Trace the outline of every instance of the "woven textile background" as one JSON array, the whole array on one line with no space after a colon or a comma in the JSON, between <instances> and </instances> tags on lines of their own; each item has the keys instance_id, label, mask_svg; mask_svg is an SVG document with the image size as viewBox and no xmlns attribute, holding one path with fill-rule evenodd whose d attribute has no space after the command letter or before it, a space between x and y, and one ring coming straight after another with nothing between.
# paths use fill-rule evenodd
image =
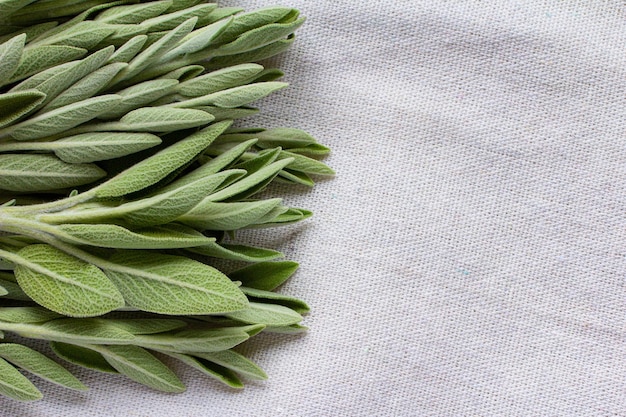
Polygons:
<instances>
[{"instance_id":1,"label":"woven textile background","mask_svg":"<svg viewBox=\"0 0 626 417\"><path fill-rule=\"evenodd\" d=\"M339 173L335 180L323 181L311 191L293 187L285 202L314 210L315 216L305 224L244 235L248 242L277 247L302 264L300 271L281 291L305 298L313 309L305 322L312 330L303 337L263 337L244 348L268 372L270 379L235 393L183 366L176 369L189 390L178 396L153 392L121 377L78 371L80 378L93 389L85 394L62 391L42 382L47 398L36 404L18 404L0 399L1 416L127 416L626 416L626 6L622 0L361 0L282 0L282 4L298 7L309 19L293 49L271 62L284 70L291 86L259 104L265 113L243 123L248 126L295 126L306 130L335 151L328 161ZM277 1L229 0L220 4L249 9L272 5Z\"/></svg>"}]
</instances>

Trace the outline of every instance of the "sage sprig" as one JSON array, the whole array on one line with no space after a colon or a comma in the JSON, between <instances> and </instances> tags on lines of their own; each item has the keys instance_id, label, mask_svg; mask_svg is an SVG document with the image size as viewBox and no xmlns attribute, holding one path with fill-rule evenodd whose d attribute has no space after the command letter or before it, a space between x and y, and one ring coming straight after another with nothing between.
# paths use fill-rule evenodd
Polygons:
<instances>
[{"instance_id":1,"label":"sage sprig","mask_svg":"<svg viewBox=\"0 0 626 417\"><path fill-rule=\"evenodd\" d=\"M319 160L330 151L301 129L233 127L233 121L258 113L251 104L286 87L281 70L263 67L257 61L284 51L295 39L294 33L305 21L294 8L273 7L250 12L196 0L120 1L0 0L0 223L0 339L0 394L22 401L39 400L43 395L19 369L71 390L87 389L62 365L10 336L47 340L58 359L100 372L117 373L159 391L182 392L185 388L172 367L161 360L165 355L235 389L244 386L240 378L266 379L260 367L233 349L261 332L296 333L307 330L301 323L309 308L303 300L276 291L299 267L274 249L254 247L238 241L238 230L282 226L309 218L311 211L290 206L274 192L271 198L261 193L275 182L312 186L314 177L334 175L333 170Z\"/></svg>"}]
</instances>

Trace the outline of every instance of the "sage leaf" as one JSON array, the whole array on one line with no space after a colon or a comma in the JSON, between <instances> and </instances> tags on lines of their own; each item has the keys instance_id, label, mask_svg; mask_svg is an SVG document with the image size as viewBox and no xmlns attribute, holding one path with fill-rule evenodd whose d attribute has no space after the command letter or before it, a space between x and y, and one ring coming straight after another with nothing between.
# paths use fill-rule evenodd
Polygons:
<instances>
[{"instance_id":1,"label":"sage leaf","mask_svg":"<svg viewBox=\"0 0 626 417\"><path fill-rule=\"evenodd\" d=\"M84 163L112 159L120 157L159 145L163 141L157 136L149 133L93 132L68 137L50 143L49 149L53 150L59 159L69 163Z\"/></svg>"},{"instance_id":2,"label":"sage leaf","mask_svg":"<svg viewBox=\"0 0 626 417\"><path fill-rule=\"evenodd\" d=\"M232 122L221 122L212 125L176 143L148 158L138 163L97 187L93 189L95 194L100 198L117 197L138 191L157 183L169 175L187 164L194 159L218 136L229 126Z\"/></svg>"},{"instance_id":3,"label":"sage leaf","mask_svg":"<svg viewBox=\"0 0 626 417\"><path fill-rule=\"evenodd\" d=\"M260 129L248 129L230 130L218 138L215 142L217 144L233 142L242 142L253 138L257 139L259 148L271 148L280 147L284 149L305 147L309 145L318 143L313 137L301 129L288 128Z\"/></svg>"},{"instance_id":4,"label":"sage leaf","mask_svg":"<svg viewBox=\"0 0 626 417\"><path fill-rule=\"evenodd\" d=\"M0 94L0 129L15 122L38 106L45 100L46 96L45 94L36 90L25 90L25 91L5 93L6 94Z\"/></svg>"},{"instance_id":5,"label":"sage leaf","mask_svg":"<svg viewBox=\"0 0 626 417\"><path fill-rule=\"evenodd\" d=\"M60 318L40 324L19 324L14 331L19 334L26 337L61 342L101 344L129 344L136 336L120 328L114 326L101 319L87 318ZM8 327L5 323L3 327Z\"/></svg>"},{"instance_id":6,"label":"sage leaf","mask_svg":"<svg viewBox=\"0 0 626 417\"><path fill-rule=\"evenodd\" d=\"M174 332L154 334L150 335L138 335L136 338L136 343L147 348L156 350L183 353L216 352L231 348L247 340L250 336L246 327L227 327L216 329L204 329L182 330Z\"/></svg>"},{"instance_id":7,"label":"sage leaf","mask_svg":"<svg viewBox=\"0 0 626 417\"><path fill-rule=\"evenodd\" d=\"M101 247L124 249L168 249L183 248L211 244L214 240L203 235L189 234L166 227L158 227L146 228L132 231L121 226L110 224L94 224L90 225L80 224L63 224L56 227L63 233L59 238L71 243Z\"/></svg>"},{"instance_id":8,"label":"sage leaf","mask_svg":"<svg viewBox=\"0 0 626 417\"><path fill-rule=\"evenodd\" d=\"M188 250L195 253L216 258L248 262L261 262L268 261L283 257L284 255L280 252L268 249L242 245L226 244L219 244L215 242L201 246L188 248Z\"/></svg>"},{"instance_id":9,"label":"sage leaf","mask_svg":"<svg viewBox=\"0 0 626 417\"><path fill-rule=\"evenodd\" d=\"M103 130L125 130L139 132L166 132L191 128L205 125L212 121L213 117L209 114L200 110L188 109L175 109L159 107L143 107L130 112L120 119L119 123L112 123L107 125L103 125Z\"/></svg>"},{"instance_id":10,"label":"sage leaf","mask_svg":"<svg viewBox=\"0 0 626 417\"><path fill-rule=\"evenodd\" d=\"M96 70L65 90L45 106L42 110L43 113L87 99L95 95L103 89L114 77L120 71L128 65L124 63L112 63Z\"/></svg>"},{"instance_id":11,"label":"sage leaf","mask_svg":"<svg viewBox=\"0 0 626 417\"><path fill-rule=\"evenodd\" d=\"M256 172L275 161L278 157L281 151L280 147L261 153L257 154L245 155L243 156L251 156L251 158L245 161L239 163L232 166L232 168L237 169L241 169L245 170L250 174Z\"/></svg>"},{"instance_id":12,"label":"sage leaf","mask_svg":"<svg viewBox=\"0 0 626 417\"><path fill-rule=\"evenodd\" d=\"M160 98L169 94L178 83L178 80L166 79L146 81L116 92L122 99L118 106L111 110L100 115L99 118L104 119L115 119L120 117L130 111L151 103Z\"/></svg>"},{"instance_id":13,"label":"sage leaf","mask_svg":"<svg viewBox=\"0 0 626 417\"><path fill-rule=\"evenodd\" d=\"M260 111L258 109L249 107L241 107L232 109L228 109L212 106L195 106L194 109L202 110L210 114L215 118L214 121L230 120L234 120L243 118L251 116L256 114Z\"/></svg>"},{"instance_id":14,"label":"sage leaf","mask_svg":"<svg viewBox=\"0 0 626 417\"><path fill-rule=\"evenodd\" d=\"M292 34L285 39L277 41L268 45L255 49L251 51L232 55L213 57L207 64L207 68L220 68L250 62L256 62L267 59L283 52L290 48L295 40L296 36Z\"/></svg>"},{"instance_id":15,"label":"sage leaf","mask_svg":"<svg viewBox=\"0 0 626 417\"><path fill-rule=\"evenodd\" d=\"M62 317L61 315L41 307L0 307L0 321L14 323L36 323L45 322L53 319Z\"/></svg>"},{"instance_id":16,"label":"sage leaf","mask_svg":"<svg viewBox=\"0 0 626 417\"><path fill-rule=\"evenodd\" d=\"M68 62L64 62L60 64L39 72L33 75L22 81L15 86L11 88L10 92L20 91L28 89L32 89L36 87L47 80L71 68L76 65L77 61L70 61Z\"/></svg>"},{"instance_id":17,"label":"sage leaf","mask_svg":"<svg viewBox=\"0 0 626 417\"><path fill-rule=\"evenodd\" d=\"M189 65L177 69L167 73L159 77L161 79L174 79L178 80L182 82L192 79L204 71L204 67L200 65Z\"/></svg>"},{"instance_id":18,"label":"sage leaf","mask_svg":"<svg viewBox=\"0 0 626 417\"><path fill-rule=\"evenodd\" d=\"M287 182L304 185L312 188L315 184L313 180L305 173L286 169L279 173L279 180L283 179Z\"/></svg>"},{"instance_id":19,"label":"sage leaf","mask_svg":"<svg viewBox=\"0 0 626 417\"><path fill-rule=\"evenodd\" d=\"M184 96L189 97L197 97L209 94L226 89L238 86L263 71L262 65L251 63L238 65L211 72L201 76L193 78L179 85L177 91Z\"/></svg>"},{"instance_id":20,"label":"sage leaf","mask_svg":"<svg viewBox=\"0 0 626 417\"><path fill-rule=\"evenodd\" d=\"M267 291L272 291L282 284L293 275L298 268L298 263L291 261L281 261L277 262L263 262L247 266L229 274L229 278L235 281L240 281L244 286L249 288Z\"/></svg>"},{"instance_id":21,"label":"sage leaf","mask_svg":"<svg viewBox=\"0 0 626 417\"><path fill-rule=\"evenodd\" d=\"M228 166L239 159L249 148L258 141L255 139L251 139L247 141L235 146L224 152L220 154L203 165L201 168L207 172L217 172L222 169ZM218 137L216 140L220 139Z\"/></svg>"},{"instance_id":22,"label":"sage leaf","mask_svg":"<svg viewBox=\"0 0 626 417\"><path fill-rule=\"evenodd\" d=\"M183 55L195 53L200 51L209 46L214 39L222 33L231 22L233 19L224 19L194 31L181 40L179 44L160 58L160 62L165 62L173 60Z\"/></svg>"},{"instance_id":23,"label":"sage leaf","mask_svg":"<svg viewBox=\"0 0 626 417\"><path fill-rule=\"evenodd\" d=\"M223 274L210 266L180 256L147 254L141 251L120 251L109 260L116 265L115 269L104 269L107 275L123 293L128 304L145 311L167 314L212 314L238 310L247 306L247 300L241 291Z\"/></svg>"},{"instance_id":24,"label":"sage leaf","mask_svg":"<svg viewBox=\"0 0 626 417\"><path fill-rule=\"evenodd\" d=\"M280 204L282 200L279 198L248 202L218 203L208 201L204 201L196 206L188 212L177 219L181 222L201 230L236 230L247 226L256 222L266 214Z\"/></svg>"},{"instance_id":25,"label":"sage leaf","mask_svg":"<svg viewBox=\"0 0 626 417\"><path fill-rule=\"evenodd\" d=\"M271 333L284 334L291 335L305 333L308 329L308 327L297 324L293 324L288 326L267 326L264 331L267 333Z\"/></svg>"},{"instance_id":26,"label":"sage leaf","mask_svg":"<svg viewBox=\"0 0 626 417\"><path fill-rule=\"evenodd\" d=\"M14 82L28 77L29 76L55 66L81 57L87 53L86 49L71 46L55 45L45 45L42 46L25 49L22 55L19 65L9 80L9 82Z\"/></svg>"},{"instance_id":27,"label":"sage leaf","mask_svg":"<svg viewBox=\"0 0 626 417\"><path fill-rule=\"evenodd\" d=\"M218 6L215 4L201 4L196 6L191 7L145 20L140 25L149 32L169 31L180 26L184 22L189 21L193 19L194 23L201 17L209 14Z\"/></svg>"},{"instance_id":28,"label":"sage leaf","mask_svg":"<svg viewBox=\"0 0 626 417\"><path fill-rule=\"evenodd\" d=\"M147 36L142 34L133 37L116 50L113 55L109 59L108 63L127 63L137 55L141 51L147 40Z\"/></svg>"},{"instance_id":29,"label":"sage leaf","mask_svg":"<svg viewBox=\"0 0 626 417\"><path fill-rule=\"evenodd\" d=\"M240 389L244 387L242 383L234 372L224 367L201 358L189 355L170 352L162 352L167 355L179 360L185 364L223 383L232 388Z\"/></svg>"},{"instance_id":30,"label":"sage leaf","mask_svg":"<svg viewBox=\"0 0 626 417\"><path fill-rule=\"evenodd\" d=\"M99 22L121 24L135 24L140 23L146 20L160 15L164 12L171 6L172 2L171 0L167 0L165 1L155 1L144 4L128 5L124 5L110 8L98 14L98 16L94 19Z\"/></svg>"},{"instance_id":31,"label":"sage leaf","mask_svg":"<svg viewBox=\"0 0 626 417\"><path fill-rule=\"evenodd\" d=\"M120 72L113 82L129 79L138 74L167 52L192 30L197 20L195 17L185 21L137 55L129 62L129 66Z\"/></svg>"},{"instance_id":32,"label":"sage leaf","mask_svg":"<svg viewBox=\"0 0 626 417\"><path fill-rule=\"evenodd\" d=\"M45 102L51 101L70 86L83 78L102 66L113 52L113 46L98 51L74 64L67 69L49 78L43 82L33 87L46 94L46 98Z\"/></svg>"},{"instance_id":33,"label":"sage leaf","mask_svg":"<svg viewBox=\"0 0 626 417\"><path fill-rule=\"evenodd\" d=\"M2 0L0 3L0 16L5 18L29 4L34 2L36 0Z\"/></svg>"},{"instance_id":34,"label":"sage leaf","mask_svg":"<svg viewBox=\"0 0 626 417\"><path fill-rule=\"evenodd\" d=\"M249 324L264 324L270 326L286 326L298 323L302 320L302 316L289 308L281 305L253 302L249 302L249 306L245 309L238 311L225 314L226 317Z\"/></svg>"},{"instance_id":35,"label":"sage leaf","mask_svg":"<svg viewBox=\"0 0 626 417\"><path fill-rule=\"evenodd\" d=\"M60 358L75 365L76 365L101 372L110 373L120 373L108 363L101 354L92 350L87 348L66 343L52 341L50 345L54 353Z\"/></svg>"},{"instance_id":36,"label":"sage leaf","mask_svg":"<svg viewBox=\"0 0 626 417\"><path fill-rule=\"evenodd\" d=\"M310 311L309 306L303 301L297 298L278 293L271 291L266 291L248 287L240 287L245 294L254 301L265 302L265 303L270 302L273 304L279 304L289 308L301 314L304 314Z\"/></svg>"},{"instance_id":37,"label":"sage leaf","mask_svg":"<svg viewBox=\"0 0 626 417\"><path fill-rule=\"evenodd\" d=\"M29 372L43 379L66 388L77 390L85 390L88 388L83 384L66 369L44 355L32 349L22 345L14 343L0 343L0 357Z\"/></svg>"},{"instance_id":38,"label":"sage leaf","mask_svg":"<svg viewBox=\"0 0 626 417\"><path fill-rule=\"evenodd\" d=\"M280 23L268 24L258 28L249 31L241 35L236 39L231 42L221 46L214 51L215 56L232 55L251 51L270 44L282 39L291 34L304 23L305 19L301 18L292 22L286 23Z\"/></svg>"},{"instance_id":39,"label":"sage leaf","mask_svg":"<svg viewBox=\"0 0 626 417\"><path fill-rule=\"evenodd\" d=\"M24 34L15 37L5 42L0 45L0 85L5 84L13 75L18 68L23 51L26 39L26 35Z\"/></svg>"},{"instance_id":40,"label":"sage leaf","mask_svg":"<svg viewBox=\"0 0 626 417\"><path fill-rule=\"evenodd\" d=\"M256 364L244 356L232 350L223 350L223 351L208 353L197 353L194 356L204 359L231 370L250 379L257 380L263 380L267 379L266 373Z\"/></svg>"},{"instance_id":41,"label":"sage leaf","mask_svg":"<svg viewBox=\"0 0 626 417\"><path fill-rule=\"evenodd\" d=\"M218 40L222 43L227 43L232 41L236 38L244 33L263 26L277 22L289 15L293 13L295 9L280 7L268 7L249 12L243 13L235 17L234 21L222 35Z\"/></svg>"},{"instance_id":42,"label":"sage leaf","mask_svg":"<svg viewBox=\"0 0 626 417\"><path fill-rule=\"evenodd\" d=\"M10 134L13 139L20 140L30 140L37 139L56 134L67 130L94 118L116 106L120 102L121 98L116 95L113 94L94 97L62 107L29 119L11 127Z\"/></svg>"},{"instance_id":43,"label":"sage leaf","mask_svg":"<svg viewBox=\"0 0 626 417\"><path fill-rule=\"evenodd\" d=\"M242 106L265 97L274 92L288 86L288 83L278 82L262 82L230 88L206 95L178 102L168 105L169 107L180 108L190 108L200 106L212 105L224 108L234 108Z\"/></svg>"},{"instance_id":44,"label":"sage leaf","mask_svg":"<svg viewBox=\"0 0 626 417\"><path fill-rule=\"evenodd\" d=\"M106 173L97 166L89 164L68 164L51 155L21 154L0 155L0 189L22 192L53 190L74 187L92 182L104 177Z\"/></svg>"},{"instance_id":45,"label":"sage leaf","mask_svg":"<svg viewBox=\"0 0 626 417\"><path fill-rule=\"evenodd\" d=\"M160 391L166 392L179 393L185 391L185 386L171 370L155 357L143 348L136 346L129 345L125 346L86 346L94 350L102 355L108 363L118 371L134 381Z\"/></svg>"},{"instance_id":46,"label":"sage leaf","mask_svg":"<svg viewBox=\"0 0 626 417\"><path fill-rule=\"evenodd\" d=\"M6 361L0 358L0 394L21 401L34 401L43 398L43 396L39 390L23 375L15 368Z\"/></svg>"},{"instance_id":47,"label":"sage leaf","mask_svg":"<svg viewBox=\"0 0 626 417\"><path fill-rule=\"evenodd\" d=\"M113 33L113 29L93 21L88 21L84 22L79 22L64 30L52 36L48 36L42 39L35 40L31 45L39 47L45 45L63 45L90 50L100 43L104 39Z\"/></svg>"},{"instance_id":48,"label":"sage leaf","mask_svg":"<svg viewBox=\"0 0 626 417\"><path fill-rule=\"evenodd\" d=\"M179 329L187 326L187 323L181 320L174 319L154 318L156 319L142 318L132 318L128 319L106 319L107 323L111 324L126 331L136 335L142 335L166 332Z\"/></svg>"},{"instance_id":49,"label":"sage leaf","mask_svg":"<svg viewBox=\"0 0 626 417\"><path fill-rule=\"evenodd\" d=\"M21 258L15 269L15 274L18 283L27 295L39 304L51 310L68 316L83 317L100 315L120 307L124 305L123 298L117 289L100 269L93 265L78 259L46 244L32 244L18 251L17 256Z\"/></svg>"},{"instance_id":50,"label":"sage leaf","mask_svg":"<svg viewBox=\"0 0 626 417\"><path fill-rule=\"evenodd\" d=\"M241 199L246 198L261 190L284 168L291 162L290 159L284 159L273 163L221 190L207 197L205 200L216 202L228 199Z\"/></svg>"}]
</instances>

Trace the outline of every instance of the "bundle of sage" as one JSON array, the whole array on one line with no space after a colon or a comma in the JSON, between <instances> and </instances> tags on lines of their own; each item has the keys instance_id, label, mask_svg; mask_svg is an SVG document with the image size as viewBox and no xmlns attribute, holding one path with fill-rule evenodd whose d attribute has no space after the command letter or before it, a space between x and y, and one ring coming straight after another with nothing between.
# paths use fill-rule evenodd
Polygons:
<instances>
[{"instance_id":1,"label":"bundle of sage","mask_svg":"<svg viewBox=\"0 0 626 417\"><path fill-rule=\"evenodd\" d=\"M265 379L264 371L233 348L260 332L298 333L306 329L300 323L308 308L302 300L273 291L294 273L298 265L272 249L248 246L236 240L237 230L288 225L310 217L309 211L284 205L281 198L260 198L258 194L275 181L313 186L312 175L333 175L333 170L318 160L330 151L301 129L232 127L233 121L258 113L250 104L288 85L277 81L283 74L255 63L287 49L295 39L294 32L304 21L296 9L276 7L249 12L194 0L126 1L0 0L0 198L0 337L0 394L20 400L36 400L43 395L17 368L67 388L86 389L66 367L21 342L26 338L46 340L61 360L99 371L118 373L162 392L181 392L185 388L163 357L172 357L232 387L243 387L240 377ZM219 259L242 265L225 272Z\"/></svg>"}]
</instances>

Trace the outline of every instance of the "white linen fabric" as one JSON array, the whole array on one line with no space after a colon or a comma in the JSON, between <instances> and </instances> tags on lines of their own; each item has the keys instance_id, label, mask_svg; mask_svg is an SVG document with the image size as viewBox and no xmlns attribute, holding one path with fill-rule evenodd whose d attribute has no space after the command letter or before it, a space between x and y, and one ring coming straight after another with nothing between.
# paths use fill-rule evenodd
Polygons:
<instances>
[{"instance_id":1,"label":"white linen fabric","mask_svg":"<svg viewBox=\"0 0 626 417\"><path fill-rule=\"evenodd\" d=\"M626 416L626 141L626 7L621 0L391 0L387 1L282 0L309 18L292 50L270 61L285 71L290 87L259 103L263 113L240 124L247 126L290 126L305 129L335 152L326 161L339 172L335 180L321 181L312 191L290 186L279 190L289 205L312 209L316 216L301 225L242 234L246 242L277 248L302 264L300 270L280 291L306 299L313 309L305 322L311 329L304 337L262 335L242 349L265 369L271 378L236 393L184 366L175 368L189 389L182 395L168 395L152 391L121 377L71 369L92 389L85 393L68 392L41 381L46 397L39 403L21 404L1 399L2 416L173 416ZM220 4L251 9L272 5L276 1L230 0Z\"/></svg>"}]
</instances>

